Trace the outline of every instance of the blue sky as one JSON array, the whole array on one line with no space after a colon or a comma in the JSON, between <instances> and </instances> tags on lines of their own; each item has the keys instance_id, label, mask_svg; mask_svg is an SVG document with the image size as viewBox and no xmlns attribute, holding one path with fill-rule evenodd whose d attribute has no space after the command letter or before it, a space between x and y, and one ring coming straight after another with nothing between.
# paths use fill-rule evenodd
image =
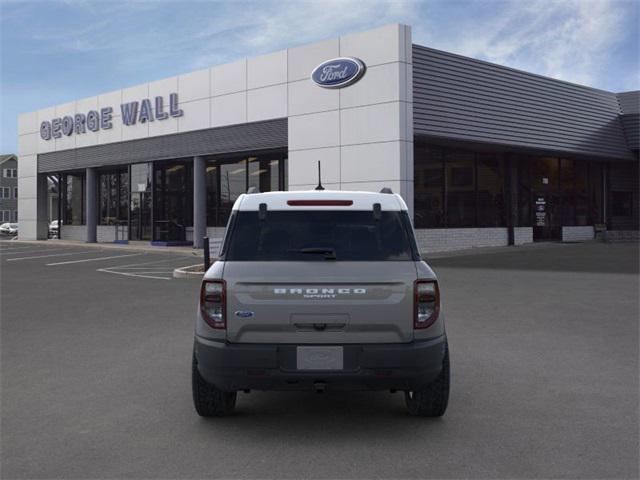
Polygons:
<instances>
[{"instance_id":1,"label":"blue sky","mask_svg":"<svg viewBox=\"0 0 640 480\"><path fill-rule=\"evenodd\" d=\"M16 152L17 146L17 114L234 60L393 22L407 23L413 26L413 42L611 91L640 89L639 56L640 1L632 0L412 1L342 0L233 2L215 1L197 1L39 0L0 0L1 108L0 153Z\"/></svg>"}]
</instances>

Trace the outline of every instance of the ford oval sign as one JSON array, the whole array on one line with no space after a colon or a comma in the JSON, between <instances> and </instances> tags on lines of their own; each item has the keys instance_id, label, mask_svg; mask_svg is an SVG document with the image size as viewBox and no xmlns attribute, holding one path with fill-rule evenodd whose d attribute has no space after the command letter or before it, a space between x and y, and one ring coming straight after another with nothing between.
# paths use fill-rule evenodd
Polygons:
<instances>
[{"instance_id":1,"label":"ford oval sign","mask_svg":"<svg viewBox=\"0 0 640 480\"><path fill-rule=\"evenodd\" d=\"M365 66L363 62L357 58L347 57L339 57L322 63L315 68L311 75L312 81L318 85L325 88L341 88L353 84L361 78L365 71Z\"/></svg>"}]
</instances>

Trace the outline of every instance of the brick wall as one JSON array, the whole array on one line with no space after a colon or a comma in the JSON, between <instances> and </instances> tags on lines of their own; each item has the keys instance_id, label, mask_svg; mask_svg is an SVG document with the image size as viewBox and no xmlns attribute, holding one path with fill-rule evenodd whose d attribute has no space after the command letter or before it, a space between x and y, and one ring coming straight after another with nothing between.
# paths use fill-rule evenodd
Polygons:
<instances>
[{"instance_id":1,"label":"brick wall","mask_svg":"<svg viewBox=\"0 0 640 480\"><path fill-rule=\"evenodd\" d=\"M114 242L116 239L116 225L97 225L97 242ZM128 240L128 226L118 226L118 240Z\"/></svg>"},{"instance_id":2,"label":"brick wall","mask_svg":"<svg viewBox=\"0 0 640 480\"><path fill-rule=\"evenodd\" d=\"M593 226L562 226L562 242L580 242L584 241L593 240L595 235Z\"/></svg>"},{"instance_id":3,"label":"brick wall","mask_svg":"<svg viewBox=\"0 0 640 480\"><path fill-rule=\"evenodd\" d=\"M449 251L480 247L499 246L506 246L508 243L508 232L507 228L452 228L448 229L416 229L416 241L421 252L436 252Z\"/></svg>"},{"instance_id":4,"label":"brick wall","mask_svg":"<svg viewBox=\"0 0 640 480\"><path fill-rule=\"evenodd\" d=\"M61 232L61 239L65 240L69 240L86 241L86 226L82 225L62 225Z\"/></svg>"},{"instance_id":5,"label":"brick wall","mask_svg":"<svg viewBox=\"0 0 640 480\"><path fill-rule=\"evenodd\" d=\"M609 243L630 242L640 242L640 232L637 230L610 230L605 232L604 237L605 241Z\"/></svg>"},{"instance_id":6,"label":"brick wall","mask_svg":"<svg viewBox=\"0 0 640 480\"><path fill-rule=\"evenodd\" d=\"M514 245L520 245L533 242L533 227L514 227Z\"/></svg>"}]
</instances>

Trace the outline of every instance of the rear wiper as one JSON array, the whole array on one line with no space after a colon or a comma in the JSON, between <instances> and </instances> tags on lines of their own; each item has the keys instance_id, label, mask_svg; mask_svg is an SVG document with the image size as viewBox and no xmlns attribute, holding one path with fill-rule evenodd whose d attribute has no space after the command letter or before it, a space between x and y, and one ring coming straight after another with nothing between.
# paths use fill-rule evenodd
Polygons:
<instances>
[{"instance_id":1,"label":"rear wiper","mask_svg":"<svg viewBox=\"0 0 640 480\"><path fill-rule=\"evenodd\" d=\"M336 260L336 256L335 249L328 247L307 247L309 248L291 249L287 251L293 253L316 254L324 254L326 260Z\"/></svg>"}]
</instances>

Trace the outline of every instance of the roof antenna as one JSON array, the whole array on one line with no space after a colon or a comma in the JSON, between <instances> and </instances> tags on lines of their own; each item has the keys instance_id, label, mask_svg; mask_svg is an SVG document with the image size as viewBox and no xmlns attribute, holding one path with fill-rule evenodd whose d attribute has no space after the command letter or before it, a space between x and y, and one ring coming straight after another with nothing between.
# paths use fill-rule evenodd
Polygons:
<instances>
[{"instance_id":1,"label":"roof antenna","mask_svg":"<svg viewBox=\"0 0 640 480\"><path fill-rule=\"evenodd\" d=\"M321 165L319 160L318 162L318 184L315 190L321 191L326 189L322 186L321 179Z\"/></svg>"}]
</instances>

